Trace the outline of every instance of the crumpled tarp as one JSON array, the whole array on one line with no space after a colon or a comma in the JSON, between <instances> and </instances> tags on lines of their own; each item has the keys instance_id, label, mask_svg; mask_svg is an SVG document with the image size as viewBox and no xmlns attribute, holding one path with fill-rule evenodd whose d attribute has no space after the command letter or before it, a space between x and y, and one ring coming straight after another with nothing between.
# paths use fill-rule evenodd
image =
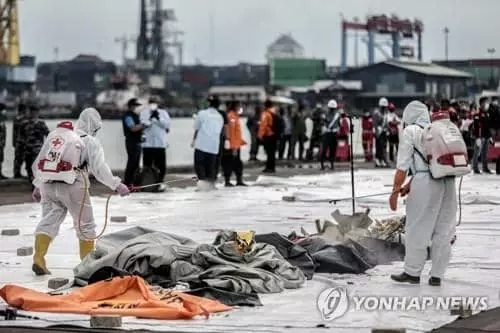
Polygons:
<instances>
[{"instance_id":1,"label":"crumpled tarp","mask_svg":"<svg viewBox=\"0 0 500 333\"><path fill-rule=\"evenodd\" d=\"M140 227L135 227L104 236L97 244L96 250L89 255L74 269L76 285L86 285L90 277L96 272L105 267L109 267L142 277L152 284L165 281L203 283L211 287L248 294L255 293L277 293L287 289L299 288L305 282L305 277L302 271L285 260L275 247L269 244L261 243L254 243L243 253L237 252L235 244L236 233L228 231L220 233L213 244L198 244L190 239L180 236L156 231Z\"/></svg>"},{"instance_id":2,"label":"crumpled tarp","mask_svg":"<svg viewBox=\"0 0 500 333\"><path fill-rule=\"evenodd\" d=\"M65 295L53 296L15 285L6 285L0 289L0 297L6 301L9 305L26 311L39 312L67 313L97 315L111 315L130 316L142 318L166 320L181 319L190 319L198 315L226 311L230 310L231 308L217 301L165 289L162 293L153 291L140 276L116 277L108 281L102 281L71 292Z\"/></svg>"},{"instance_id":3,"label":"crumpled tarp","mask_svg":"<svg viewBox=\"0 0 500 333\"><path fill-rule=\"evenodd\" d=\"M364 273L365 271L378 265L387 264L394 261L400 261L404 259L404 245L379 239L365 237L361 237L356 241L349 239L340 243L334 243L329 239L319 236L315 236L298 238L293 241L276 233L256 235L256 241L273 245L278 249L283 256L292 263L302 269L308 278L312 278L313 272L322 273L336 273L341 274L345 273L358 274Z\"/></svg>"}]
</instances>

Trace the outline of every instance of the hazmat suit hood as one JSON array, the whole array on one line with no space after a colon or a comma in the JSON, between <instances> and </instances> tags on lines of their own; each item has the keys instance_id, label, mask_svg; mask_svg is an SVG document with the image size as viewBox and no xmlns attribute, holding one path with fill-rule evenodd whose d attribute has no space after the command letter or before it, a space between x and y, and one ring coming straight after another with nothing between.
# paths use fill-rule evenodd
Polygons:
<instances>
[{"instance_id":1,"label":"hazmat suit hood","mask_svg":"<svg viewBox=\"0 0 500 333\"><path fill-rule=\"evenodd\" d=\"M95 136L98 131L102 126L102 120L100 115L98 111L94 108L85 108L81 113L78 120L76 125L77 129L91 136Z\"/></svg>"},{"instance_id":2,"label":"hazmat suit hood","mask_svg":"<svg viewBox=\"0 0 500 333\"><path fill-rule=\"evenodd\" d=\"M411 125L415 125L424 126L429 125L431 122L428 109L427 109L426 105L421 102L417 101L411 101L405 108L403 113L402 120L405 126Z\"/></svg>"}]
</instances>

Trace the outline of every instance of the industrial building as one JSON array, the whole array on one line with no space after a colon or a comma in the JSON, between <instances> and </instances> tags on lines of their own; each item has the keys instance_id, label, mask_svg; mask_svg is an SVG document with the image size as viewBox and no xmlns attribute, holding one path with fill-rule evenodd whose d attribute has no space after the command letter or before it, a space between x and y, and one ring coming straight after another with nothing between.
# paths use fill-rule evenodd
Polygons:
<instances>
[{"instance_id":1,"label":"industrial building","mask_svg":"<svg viewBox=\"0 0 500 333\"><path fill-rule=\"evenodd\" d=\"M37 89L42 92L76 92L78 104L93 103L97 94L108 87L113 76L117 74L117 67L113 62L105 61L94 55L78 55L73 60L47 63L40 63L37 67Z\"/></svg>"},{"instance_id":2,"label":"industrial building","mask_svg":"<svg viewBox=\"0 0 500 333\"><path fill-rule=\"evenodd\" d=\"M467 96L467 83L473 76L466 72L437 65L430 63L389 60L379 63L350 70L341 74L341 78L345 80L358 81L362 81L362 89L353 100L353 105L359 109L365 109L374 107L380 97L386 97L398 105L403 105L416 98L423 99L438 97L448 98L462 96Z\"/></svg>"},{"instance_id":3,"label":"industrial building","mask_svg":"<svg viewBox=\"0 0 500 333\"><path fill-rule=\"evenodd\" d=\"M469 83L469 93L474 94L479 93L484 90L497 90L500 83L500 59L489 59L485 58L483 59L474 59L452 60L435 60L433 63L443 66L449 67L469 73L474 77Z\"/></svg>"}]
</instances>

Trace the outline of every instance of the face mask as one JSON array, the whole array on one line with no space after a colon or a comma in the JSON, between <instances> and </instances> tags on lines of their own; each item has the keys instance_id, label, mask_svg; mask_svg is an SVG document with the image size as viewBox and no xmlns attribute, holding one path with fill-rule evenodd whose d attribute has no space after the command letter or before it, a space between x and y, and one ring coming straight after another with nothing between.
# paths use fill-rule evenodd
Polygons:
<instances>
[{"instance_id":1,"label":"face mask","mask_svg":"<svg viewBox=\"0 0 500 333\"><path fill-rule=\"evenodd\" d=\"M243 108L240 107L237 112L239 115L243 114Z\"/></svg>"},{"instance_id":2,"label":"face mask","mask_svg":"<svg viewBox=\"0 0 500 333\"><path fill-rule=\"evenodd\" d=\"M492 105L496 105L494 106L498 105L498 100L497 102L496 100L492 102Z\"/></svg>"},{"instance_id":3,"label":"face mask","mask_svg":"<svg viewBox=\"0 0 500 333\"><path fill-rule=\"evenodd\" d=\"M155 111L156 110L158 109L158 105L155 103L151 103L150 106L151 110Z\"/></svg>"},{"instance_id":4,"label":"face mask","mask_svg":"<svg viewBox=\"0 0 500 333\"><path fill-rule=\"evenodd\" d=\"M489 103L485 103L483 107L484 110L487 110L489 107Z\"/></svg>"}]
</instances>

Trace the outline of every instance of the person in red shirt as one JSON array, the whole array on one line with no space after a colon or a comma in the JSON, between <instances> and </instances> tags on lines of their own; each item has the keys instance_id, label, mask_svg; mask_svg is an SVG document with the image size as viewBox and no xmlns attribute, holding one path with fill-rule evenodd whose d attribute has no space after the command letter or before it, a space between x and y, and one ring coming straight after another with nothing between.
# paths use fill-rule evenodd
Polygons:
<instances>
[{"instance_id":1,"label":"person in red shirt","mask_svg":"<svg viewBox=\"0 0 500 333\"><path fill-rule=\"evenodd\" d=\"M371 162L373 159L373 146L374 134L373 119L371 113L367 110L362 117L361 121L362 131L362 142L364 153L366 163L367 162Z\"/></svg>"},{"instance_id":2,"label":"person in red shirt","mask_svg":"<svg viewBox=\"0 0 500 333\"><path fill-rule=\"evenodd\" d=\"M233 172L236 174L237 180L236 186L246 186L242 179L243 169L243 164L241 160L241 147L246 145L242 135L240 118L241 108L239 102L235 101L229 103L227 110L227 117L228 121L227 126L227 138L229 142L229 148L223 159L223 169L225 180L225 186L230 187L234 186L230 181Z\"/></svg>"}]
</instances>

